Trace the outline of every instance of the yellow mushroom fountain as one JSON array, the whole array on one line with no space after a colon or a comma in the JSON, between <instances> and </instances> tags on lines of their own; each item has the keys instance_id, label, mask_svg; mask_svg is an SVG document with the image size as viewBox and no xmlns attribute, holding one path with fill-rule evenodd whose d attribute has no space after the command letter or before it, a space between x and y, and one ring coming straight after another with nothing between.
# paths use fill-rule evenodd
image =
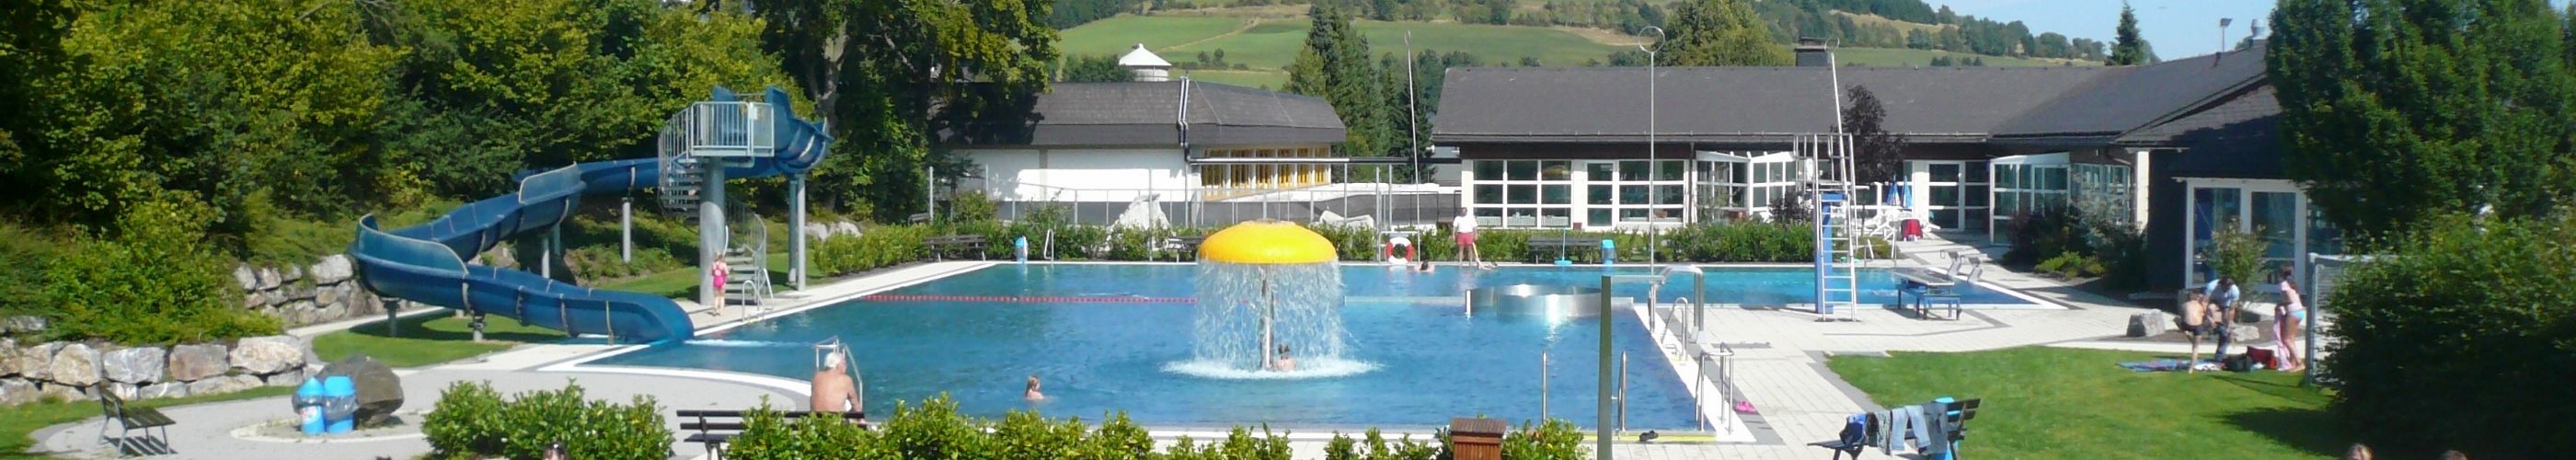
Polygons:
<instances>
[{"instance_id":1,"label":"yellow mushroom fountain","mask_svg":"<svg viewBox=\"0 0 2576 460\"><path fill-rule=\"evenodd\" d=\"M1216 366L1230 374L1250 372L1272 375L1307 375L1338 374L1317 367L1353 367L1341 358L1344 351L1341 312L1343 294L1335 247L1323 236L1296 224L1266 219L1238 224L1208 236L1200 245L1194 356L1201 366ZM1283 353L1293 360L1283 369Z\"/></svg>"}]
</instances>

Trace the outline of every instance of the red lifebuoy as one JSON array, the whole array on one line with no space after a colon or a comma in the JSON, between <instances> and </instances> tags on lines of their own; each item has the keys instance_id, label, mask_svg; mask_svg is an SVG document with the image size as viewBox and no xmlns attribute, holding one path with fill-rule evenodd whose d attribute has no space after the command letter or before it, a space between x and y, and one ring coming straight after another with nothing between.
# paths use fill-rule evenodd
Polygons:
<instances>
[{"instance_id":1,"label":"red lifebuoy","mask_svg":"<svg viewBox=\"0 0 2576 460\"><path fill-rule=\"evenodd\" d=\"M1418 260L1418 245L1409 244L1405 244L1406 256L1403 260ZM1391 253L1395 243L1391 241L1381 247L1381 259L1391 258Z\"/></svg>"}]
</instances>

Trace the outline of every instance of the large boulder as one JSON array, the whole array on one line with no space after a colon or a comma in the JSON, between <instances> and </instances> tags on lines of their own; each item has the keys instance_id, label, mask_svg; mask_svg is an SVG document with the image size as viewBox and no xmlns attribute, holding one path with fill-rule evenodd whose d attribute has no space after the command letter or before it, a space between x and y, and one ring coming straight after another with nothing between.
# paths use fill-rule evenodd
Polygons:
<instances>
[{"instance_id":1,"label":"large boulder","mask_svg":"<svg viewBox=\"0 0 2576 460\"><path fill-rule=\"evenodd\" d=\"M2252 325L2239 324L2229 326L2233 334L2231 337L2234 343L2255 346L2263 346L2268 342L2263 339L2267 336L2263 333L2263 327Z\"/></svg>"},{"instance_id":2,"label":"large boulder","mask_svg":"<svg viewBox=\"0 0 2576 460\"><path fill-rule=\"evenodd\" d=\"M58 383L84 387L100 383L102 374L100 363L100 354L93 348L86 344L73 343L63 346L55 352L49 365L50 375L49 380Z\"/></svg>"},{"instance_id":3,"label":"large boulder","mask_svg":"<svg viewBox=\"0 0 2576 460\"><path fill-rule=\"evenodd\" d=\"M135 384L148 384L162 381L166 375L167 351L157 347L133 347L106 352L102 355L101 364L104 377L112 381Z\"/></svg>"},{"instance_id":4,"label":"large boulder","mask_svg":"<svg viewBox=\"0 0 2576 460\"><path fill-rule=\"evenodd\" d=\"M0 379L0 406L8 406L24 404L36 401L39 396L39 386L34 382L22 379Z\"/></svg>"},{"instance_id":5,"label":"large boulder","mask_svg":"<svg viewBox=\"0 0 2576 460\"><path fill-rule=\"evenodd\" d=\"M0 377L17 375L21 367L19 363L17 343L14 338L0 338Z\"/></svg>"},{"instance_id":6,"label":"large boulder","mask_svg":"<svg viewBox=\"0 0 2576 460\"><path fill-rule=\"evenodd\" d=\"M264 386L291 387L299 385L306 379L306 376L299 372L286 372L267 376L261 379Z\"/></svg>"},{"instance_id":7,"label":"large boulder","mask_svg":"<svg viewBox=\"0 0 2576 460\"><path fill-rule=\"evenodd\" d=\"M49 328L49 322L46 318L39 316L23 315L8 317L0 320L0 335L33 335Z\"/></svg>"},{"instance_id":8,"label":"large boulder","mask_svg":"<svg viewBox=\"0 0 2576 460\"><path fill-rule=\"evenodd\" d=\"M16 359L19 364L19 374L31 380L50 380L52 375L50 364L52 357L65 344L57 342L51 342L31 345L15 350Z\"/></svg>"},{"instance_id":9,"label":"large boulder","mask_svg":"<svg viewBox=\"0 0 2576 460\"><path fill-rule=\"evenodd\" d=\"M2160 311L2152 311L2131 315L2127 331L2127 337L2148 337L2164 334L2173 326L2173 322L2168 315Z\"/></svg>"},{"instance_id":10,"label":"large boulder","mask_svg":"<svg viewBox=\"0 0 2576 460\"><path fill-rule=\"evenodd\" d=\"M216 376L187 383L187 395L208 395L234 392L261 386L263 382L256 377L243 375L244 376Z\"/></svg>"},{"instance_id":11,"label":"large boulder","mask_svg":"<svg viewBox=\"0 0 2576 460\"><path fill-rule=\"evenodd\" d=\"M350 279L354 274L350 257L344 254L336 254L324 258L309 268L316 284L331 284Z\"/></svg>"},{"instance_id":12,"label":"large boulder","mask_svg":"<svg viewBox=\"0 0 2576 460\"><path fill-rule=\"evenodd\" d=\"M265 290L275 289L282 284L282 274L277 270L273 268L262 268L258 270L258 289Z\"/></svg>"},{"instance_id":13,"label":"large boulder","mask_svg":"<svg viewBox=\"0 0 2576 460\"><path fill-rule=\"evenodd\" d=\"M229 354L231 367L255 374L267 375L298 368L303 365L306 348L302 339L284 335L243 338L239 340Z\"/></svg>"},{"instance_id":14,"label":"large boulder","mask_svg":"<svg viewBox=\"0 0 2576 460\"><path fill-rule=\"evenodd\" d=\"M802 230L806 238L813 241L819 241L826 240L835 235L828 224L808 222Z\"/></svg>"},{"instance_id":15,"label":"large boulder","mask_svg":"<svg viewBox=\"0 0 2576 460\"><path fill-rule=\"evenodd\" d=\"M174 346L168 354L167 378L173 381L192 382L223 374L231 368L227 347L220 344L192 344Z\"/></svg>"},{"instance_id":16,"label":"large boulder","mask_svg":"<svg viewBox=\"0 0 2576 460\"><path fill-rule=\"evenodd\" d=\"M256 269L249 265L245 264L239 266L232 272L232 276L237 286L246 291L255 290L259 289L260 285Z\"/></svg>"},{"instance_id":17,"label":"large boulder","mask_svg":"<svg viewBox=\"0 0 2576 460\"><path fill-rule=\"evenodd\" d=\"M355 385L357 406L353 417L360 426L376 425L401 407L405 401L400 379L390 367L363 354L356 354L330 364L322 370L322 375L348 375Z\"/></svg>"},{"instance_id":18,"label":"large boulder","mask_svg":"<svg viewBox=\"0 0 2576 460\"><path fill-rule=\"evenodd\" d=\"M160 399L177 398L189 396L189 384L182 382L166 382L140 387L136 392L136 399Z\"/></svg>"},{"instance_id":19,"label":"large boulder","mask_svg":"<svg viewBox=\"0 0 2576 460\"><path fill-rule=\"evenodd\" d=\"M838 236L861 236L861 229L853 223L848 221L838 221L833 224L832 231Z\"/></svg>"},{"instance_id":20,"label":"large boulder","mask_svg":"<svg viewBox=\"0 0 2576 460\"><path fill-rule=\"evenodd\" d=\"M41 384L38 393L39 400L70 401L79 401L91 398L94 394L91 388L67 385L56 383Z\"/></svg>"}]
</instances>

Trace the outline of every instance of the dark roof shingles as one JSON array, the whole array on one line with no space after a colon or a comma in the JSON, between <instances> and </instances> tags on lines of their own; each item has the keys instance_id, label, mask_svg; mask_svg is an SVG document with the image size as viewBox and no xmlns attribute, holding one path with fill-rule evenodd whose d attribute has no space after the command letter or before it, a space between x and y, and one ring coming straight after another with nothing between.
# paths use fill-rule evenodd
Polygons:
<instances>
[{"instance_id":1,"label":"dark roof shingles","mask_svg":"<svg viewBox=\"0 0 2576 460\"><path fill-rule=\"evenodd\" d=\"M1645 68L1463 68L1450 70L1433 133L1444 141L1624 141L1642 138L1647 128ZM1658 69L1656 133L1676 141L1785 141L1788 134L1830 132L1836 110L1827 89L1833 76L1819 67L1689 67ZM1917 141L1978 141L2006 120L2040 105L2106 71L2098 67L1995 68L1896 68L1844 67L1841 76L1843 87L1867 86L1888 108L1889 130L1917 137Z\"/></svg>"},{"instance_id":2,"label":"dark roof shingles","mask_svg":"<svg viewBox=\"0 0 2576 460\"><path fill-rule=\"evenodd\" d=\"M1994 132L1999 137L2113 137L2177 115L2260 79L2265 74L2264 47L2258 45L2251 50L2196 57L2144 66L2117 68L2063 97L2016 117Z\"/></svg>"}]
</instances>

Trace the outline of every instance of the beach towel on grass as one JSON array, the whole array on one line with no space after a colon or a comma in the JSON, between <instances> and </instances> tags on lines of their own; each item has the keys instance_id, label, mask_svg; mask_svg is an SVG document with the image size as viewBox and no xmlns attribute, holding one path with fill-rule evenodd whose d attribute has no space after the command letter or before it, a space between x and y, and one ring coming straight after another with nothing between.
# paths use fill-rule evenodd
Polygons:
<instances>
[{"instance_id":1,"label":"beach towel on grass","mask_svg":"<svg viewBox=\"0 0 2576 460\"><path fill-rule=\"evenodd\" d=\"M2166 358L2162 359L2117 363L2120 367L2137 372L2160 372L2185 370L2190 362L2186 360ZM2214 366L2214 362L2204 360L2203 362Z\"/></svg>"}]
</instances>

